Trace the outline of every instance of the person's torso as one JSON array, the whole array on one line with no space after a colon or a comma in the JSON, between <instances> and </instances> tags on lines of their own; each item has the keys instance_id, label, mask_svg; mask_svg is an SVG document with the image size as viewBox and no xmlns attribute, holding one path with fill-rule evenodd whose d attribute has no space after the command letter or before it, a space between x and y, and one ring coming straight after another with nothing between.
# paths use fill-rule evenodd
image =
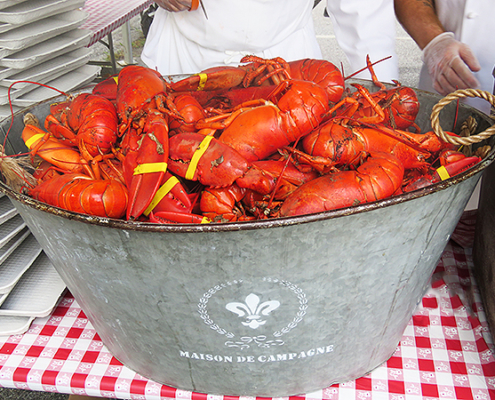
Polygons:
<instances>
[{"instance_id":1,"label":"person's torso","mask_svg":"<svg viewBox=\"0 0 495 400\"><path fill-rule=\"evenodd\" d=\"M223 51L231 49L243 49L247 51L261 51L283 40L294 32L304 27L312 17L313 0L202 0L208 16L207 21L200 7L194 12L171 13L168 18L174 18L181 34L191 41L197 43L206 44L209 48Z\"/></svg>"}]
</instances>

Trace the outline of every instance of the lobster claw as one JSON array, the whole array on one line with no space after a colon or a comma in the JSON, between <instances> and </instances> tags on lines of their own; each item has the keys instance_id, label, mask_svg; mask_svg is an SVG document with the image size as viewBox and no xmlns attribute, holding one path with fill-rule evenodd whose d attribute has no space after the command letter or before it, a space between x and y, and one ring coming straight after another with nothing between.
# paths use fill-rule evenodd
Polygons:
<instances>
[{"instance_id":1,"label":"lobster claw","mask_svg":"<svg viewBox=\"0 0 495 400\"><path fill-rule=\"evenodd\" d=\"M246 73L245 68L237 67L222 66L220 67L213 67L202 71L198 73L174 83L171 86L172 90L176 92L185 91L209 91L221 89L228 89L236 87L242 83Z\"/></svg>"},{"instance_id":2,"label":"lobster claw","mask_svg":"<svg viewBox=\"0 0 495 400\"><path fill-rule=\"evenodd\" d=\"M146 209L150 204L161 184L166 171L169 153L168 138L168 124L167 117L159 112L149 112L143 131L141 143L136 153L130 153L128 157L133 160L124 164L126 169L131 165L135 165L129 187L129 204L126 215L127 220L139 217ZM123 174L127 174L125 170Z\"/></svg>"},{"instance_id":3,"label":"lobster claw","mask_svg":"<svg viewBox=\"0 0 495 400\"><path fill-rule=\"evenodd\" d=\"M430 167L427 172L416 177L403 188L403 192L410 192L439 182L447 179L465 171L480 162L482 158L475 156L470 157L461 157L453 159L454 160L447 164L443 164L438 168Z\"/></svg>"},{"instance_id":4,"label":"lobster claw","mask_svg":"<svg viewBox=\"0 0 495 400\"><path fill-rule=\"evenodd\" d=\"M193 206L192 196L188 194L176 176L167 171L164 176L159 188L152 200L150 204L143 213L146 217L152 213L156 214L162 212L191 213Z\"/></svg>"}]
</instances>

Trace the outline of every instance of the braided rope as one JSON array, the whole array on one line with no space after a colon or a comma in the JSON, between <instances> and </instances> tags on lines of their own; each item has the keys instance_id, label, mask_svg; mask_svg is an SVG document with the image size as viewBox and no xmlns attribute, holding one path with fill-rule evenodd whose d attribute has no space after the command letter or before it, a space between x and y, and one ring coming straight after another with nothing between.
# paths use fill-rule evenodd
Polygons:
<instances>
[{"instance_id":1,"label":"braided rope","mask_svg":"<svg viewBox=\"0 0 495 400\"><path fill-rule=\"evenodd\" d=\"M476 129L477 125L476 119L472 116L468 116L468 117L463 123L461 127L460 135L463 137L469 137L473 135Z\"/></svg>"},{"instance_id":2,"label":"braided rope","mask_svg":"<svg viewBox=\"0 0 495 400\"><path fill-rule=\"evenodd\" d=\"M490 137L495 134L495 125L493 125L482 132L468 137L456 137L448 135L445 132L441 127L439 121L439 113L449 103L456 99L467 97L479 97L484 99L490 103L495 108L495 96L488 92L475 89L462 89L451 93L439 101L433 108L430 118L433 131L442 139L447 142L457 145L463 145L468 146L475 143L478 143Z\"/></svg>"}]
</instances>

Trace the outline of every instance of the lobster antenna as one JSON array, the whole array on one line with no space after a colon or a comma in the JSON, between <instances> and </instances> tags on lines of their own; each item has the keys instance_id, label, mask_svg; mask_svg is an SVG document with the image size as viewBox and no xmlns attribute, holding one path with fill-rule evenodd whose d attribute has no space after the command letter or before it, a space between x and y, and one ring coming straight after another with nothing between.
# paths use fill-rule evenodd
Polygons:
<instances>
[{"instance_id":1,"label":"lobster antenna","mask_svg":"<svg viewBox=\"0 0 495 400\"><path fill-rule=\"evenodd\" d=\"M66 93L60 90L50 86L42 83L25 80L22 80L14 82L9 86L8 91L8 97L10 110L11 118L10 124L5 135L2 148L2 152L5 147L7 139L8 136L13 125L14 118L14 114L13 109L11 98L11 91L13 86L18 83L28 83L37 85L45 87L53 90L56 91L65 96L69 96Z\"/></svg>"},{"instance_id":2,"label":"lobster antenna","mask_svg":"<svg viewBox=\"0 0 495 400\"><path fill-rule=\"evenodd\" d=\"M359 73L369 69L369 66L367 66L359 70L344 78L344 80L350 79L351 78ZM393 56L388 56L386 57L381 59L377 61L370 64L372 66L391 58Z\"/></svg>"}]
</instances>

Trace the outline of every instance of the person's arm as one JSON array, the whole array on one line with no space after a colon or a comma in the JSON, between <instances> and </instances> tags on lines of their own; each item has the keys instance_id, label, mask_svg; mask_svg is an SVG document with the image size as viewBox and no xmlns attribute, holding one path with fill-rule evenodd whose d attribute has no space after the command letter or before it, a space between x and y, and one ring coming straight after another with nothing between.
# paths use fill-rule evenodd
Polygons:
<instances>
[{"instance_id":1,"label":"person's arm","mask_svg":"<svg viewBox=\"0 0 495 400\"><path fill-rule=\"evenodd\" d=\"M436 14L433 0L395 0L394 4L396 16L398 20L408 34L412 37L422 51L430 41L437 36L445 32L445 31Z\"/></svg>"},{"instance_id":2,"label":"person's arm","mask_svg":"<svg viewBox=\"0 0 495 400\"><path fill-rule=\"evenodd\" d=\"M369 55L372 63L390 56L392 57L377 64L373 67L378 79L384 82L390 82L398 79L398 62L395 49L396 37L396 19L394 13L393 0L327 0L327 9L332 22L337 41L349 60L351 71L347 71L346 76L366 67L366 56ZM370 74L367 70L356 76L365 79L370 79Z\"/></svg>"},{"instance_id":3,"label":"person's arm","mask_svg":"<svg viewBox=\"0 0 495 400\"><path fill-rule=\"evenodd\" d=\"M189 10L191 8L192 0L155 0L155 3L159 6L171 12L177 12Z\"/></svg>"},{"instance_id":4,"label":"person's arm","mask_svg":"<svg viewBox=\"0 0 495 400\"><path fill-rule=\"evenodd\" d=\"M443 96L458 89L478 88L480 84L472 72L480 71L479 63L469 46L456 40L452 32L446 32L435 12L434 0L394 0L394 5L397 18L403 27L423 51L423 58L433 83L433 88Z\"/></svg>"}]
</instances>

